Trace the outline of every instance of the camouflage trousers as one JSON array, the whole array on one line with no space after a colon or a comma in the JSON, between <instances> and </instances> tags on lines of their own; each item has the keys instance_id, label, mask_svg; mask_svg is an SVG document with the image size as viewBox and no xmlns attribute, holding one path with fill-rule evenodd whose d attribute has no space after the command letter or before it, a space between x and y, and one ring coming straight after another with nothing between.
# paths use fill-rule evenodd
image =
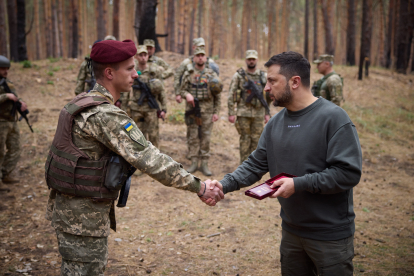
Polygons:
<instances>
[{"instance_id":1,"label":"camouflage trousers","mask_svg":"<svg viewBox=\"0 0 414 276\"><path fill-rule=\"evenodd\" d=\"M238 132L240 136L239 142L240 150L240 163L248 159L248 157L256 148L258 144L259 139L264 127L264 117L237 117L235 125Z\"/></svg>"},{"instance_id":2,"label":"camouflage trousers","mask_svg":"<svg viewBox=\"0 0 414 276\"><path fill-rule=\"evenodd\" d=\"M0 179L11 173L15 168L20 157L21 150L20 143L20 137L19 130L17 122L12 122L0 121L0 168L1 166L0 175Z\"/></svg>"},{"instance_id":3,"label":"camouflage trousers","mask_svg":"<svg viewBox=\"0 0 414 276\"><path fill-rule=\"evenodd\" d=\"M157 112L155 109L153 109L149 111L143 111L131 110L130 113L130 117L134 120L138 127L144 135L155 147L159 148L159 126Z\"/></svg>"},{"instance_id":4,"label":"camouflage trousers","mask_svg":"<svg viewBox=\"0 0 414 276\"><path fill-rule=\"evenodd\" d=\"M108 237L100 237L80 236L67 233L56 230L59 250L62 257L61 276L103 276L108 257Z\"/></svg>"},{"instance_id":5,"label":"camouflage trousers","mask_svg":"<svg viewBox=\"0 0 414 276\"><path fill-rule=\"evenodd\" d=\"M210 142L213 125L212 118L213 114L208 113L202 113L201 118L202 124L200 128L200 134L199 133L199 127L196 123L194 115L189 116L185 118L186 123L187 127L188 140L187 140L189 151L189 158L197 157L205 160L209 159L210 153ZM199 134L201 137L199 139Z\"/></svg>"}]
</instances>

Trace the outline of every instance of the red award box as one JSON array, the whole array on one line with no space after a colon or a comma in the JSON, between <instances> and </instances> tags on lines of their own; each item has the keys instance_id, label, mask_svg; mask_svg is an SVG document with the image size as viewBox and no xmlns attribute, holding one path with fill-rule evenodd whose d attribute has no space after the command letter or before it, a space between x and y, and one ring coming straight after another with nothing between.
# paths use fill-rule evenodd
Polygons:
<instances>
[{"instance_id":1,"label":"red award box","mask_svg":"<svg viewBox=\"0 0 414 276\"><path fill-rule=\"evenodd\" d=\"M273 188L270 187L274 182L280 179L285 178L292 178L297 176L285 173L281 173L277 175L268 180L261 184L253 188L246 191L245 190L245 195L248 196L261 200L272 195L276 192L279 187Z\"/></svg>"}]
</instances>

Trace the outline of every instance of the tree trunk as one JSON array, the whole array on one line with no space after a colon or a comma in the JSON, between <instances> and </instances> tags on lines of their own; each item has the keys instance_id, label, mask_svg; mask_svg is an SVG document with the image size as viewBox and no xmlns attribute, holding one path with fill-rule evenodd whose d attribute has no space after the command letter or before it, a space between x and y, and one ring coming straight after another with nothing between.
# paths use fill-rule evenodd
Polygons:
<instances>
[{"instance_id":1,"label":"tree trunk","mask_svg":"<svg viewBox=\"0 0 414 276\"><path fill-rule=\"evenodd\" d=\"M104 39L107 34L107 32L105 26L106 25L104 13L104 0L96 0L95 5L96 3L96 13L97 31L97 35L98 35L97 39Z\"/></svg>"},{"instance_id":2,"label":"tree trunk","mask_svg":"<svg viewBox=\"0 0 414 276\"><path fill-rule=\"evenodd\" d=\"M78 9L76 1L70 1L71 5L72 13L72 19L71 17L72 25L72 42L73 40L71 55L72 58L77 58L78 56L78 44L79 46L78 39Z\"/></svg>"},{"instance_id":3,"label":"tree trunk","mask_svg":"<svg viewBox=\"0 0 414 276\"><path fill-rule=\"evenodd\" d=\"M370 55L372 27L371 23L372 21L371 15L372 0L362 0L362 14L361 33L361 37L360 56L359 65L358 80L362 80L364 61L369 63Z\"/></svg>"},{"instance_id":4,"label":"tree trunk","mask_svg":"<svg viewBox=\"0 0 414 276\"><path fill-rule=\"evenodd\" d=\"M283 0L282 7L282 13L281 32L281 46L280 51L286 51L288 48L289 33L289 29L290 1L286 0Z\"/></svg>"},{"instance_id":5,"label":"tree trunk","mask_svg":"<svg viewBox=\"0 0 414 276\"><path fill-rule=\"evenodd\" d=\"M305 3L305 25L304 50L304 55L306 59L309 59L309 44L308 40L309 36L309 0L306 0Z\"/></svg>"},{"instance_id":6,"label":"tree trunk","mask_svg":"<svg viewBox=\"0 0 414 276\"><path fill-rule=\"evenodd\" d=\"M54 0L52 0L51 5L51 14L52 26L51 24L52 32L52 43L53 57L55 57L55 58L59 56L58 50L59 46L58 35L57 24L57 20L56 1Z\"/></svg>"},{"instance_id":7,"label":"tree trunk","mask_svg":"<svg viewBox=\"0 0 414 276\"><path fill-rule=\"evenodd\" d=\"M396 59L396 68L397 72L405 74L407 69L410 56L411 42L413 34L412 18L409 16L413 16L411 10L414 9L412 6L414 2L413 0L400 0L399 15L398 25L396 39L397 43L396 54L397 52Z\"/></svg>"},{"instance_id":8,"label":"tree trunk","mask_svg":"<svg viewBox=\"0 0 414 276\"><path fill-rule=\"evenodd\" d=\"M142 16L140 22L139 36L138 40L139 44L143 44L144 40L147 39L151 39L155 41L155 45L156 51L161 51L156 34L156 10L157 2L153 0L147 0L143 2L142 11Z\"/></svg>"},{"instance_id":9,"label":"tree trunk","mask_svg":"<svg viewBox=\"0 0 414 276\"><path fill-rule=\"evenodd\" d=\"M169 41L168 46L169 44L169 49L171 52L175 52L176 45L175 36L175 9L174 0L168 0L168 35Z\"/></svg>"},{"instance_id":10,"label":"tree trunk","mask_svg":"<svg viewBox=\"0 0 414 276\"><path fill-rule=\"evenodd\" d=\"M314 29L313 40L314 43L313 48L313 58L315 61L318 57L319 52L318 49L318 23L317 18L318 20L317 12L318 0L314 0L313 11L313 25Z\"/></svg>"},{"instance_id":11,"label":"tree trunk","mask_svg":"<svg viewBox=\"0 0 414 276\"><path fill-rule=\"evenodd\" d=\"M8 0L7 3L8 22L9 28L9 43L10 55L10 59L14 61L18 61L18 55L17 28L17 19L16 17L17 13L16 8L16 4L15 0Z\"/></svg>"},{"instance_id":12,"label":"tree trunk","mask_svg":"<svg viewBox=\"0 0 414 276\"><path fill-rule=\"evenodd\" d=\"M120 0L113 0L113 15L112 13L113 21L113 29L112 33L118 40L119 38L119 14Z\"/></svg>"},{"instance_id":13,"label":"tree trunk","mask_svg":"<svg viewBox=\"0 0 414 276\"><path fill-rule=\"evenodd\" d=\"M63 23L62 12L63 8L62 5L63 0L58 0L57 9L57 27L59 46L59 56L62 57L63 55L63 42L64 44L63 37Z\"/></svg>"},{"instance_id":14,"label":"tree trunk","mask_svg":"<svg viewBox=\"0 0 414 276\"><path fill-rule=\"evenodd\" d=\"M232 41L231 39L232 45L231 43L232 49L232 57L235 58L237 57L237 50L239 38L239 32L237 28L236 16L237 12L237 0L232 0L231 17L231 31L232 29L231 35Z\"/></svg>"},{"instance_id":15,"label":"tree trunk","mask_svg":"<svg viewBox=\"0 0 414 276\"><path fill-rule=\"evenodd\" d=\"M198 0L198 30L197 34L198 38L202 36L202 25L203 13L204 9L203 6L203 0ZM195 0L194 0L192 1L197 1Z\"/></svg>"},{"instance_id":16,"label":"tree trunk","mask_svg":"<svg viewBox=\"0 0 414 276\"><path fill-rule=\"evenodd\" d=\"M191 16L190 28L189 33L189 48L188 46L189 51L189 55L191 55L193 54L193 50L192 45L194 37L194 30L195 18L197 7L197 1L195 0L193 0L193 6Z\"/></svg>"},{"instance_id":17,"label":"tree trunk","mask_svg":"<svg viewBox=\"0 0 414 276\"><path fill-rule=\"evenodd\" d=\"M244 57L246 51L248 46L249 28L249 20L250 22L249 13L250 6L249 4L250 0L244 0L243 4L242 21L242 27L241 25L242 31L241 33L242 37L241 36L242 43L240 49L240 53L239 57Z\"/></svg>"},{"instance_id":18,"label":"tree trunk","mask_svg":"<svg viewBox=\"0 0 414 276\"><path fill-rule=\"evenodd\" d=\"M6 25L6 19L5 0L0 0L0 55L7 56L8 56L7 51L7 44Z\"/></svg>"},{"instance_id":19,"label":"tree trunk","mask_svg":"<svg viewBox=\"0 0 414 276\"><path fill-rule=\"evenodd\" d=\"M355 65L355 56L356 34L356 28L355 7L355 0L349 0L348 3L348 18L347 29L346 50L346 64L351 66Z\"/></svg>"},{"instance_id":20,"label":"tree trunk","mask_svg":"<svg viewBox=\"0 0 414 276\"><path fill-rule=\"evenodd\" d=\"M135 20L134 18L135 23L134 27L135 31L135 34L138 41L139 41L140 31L140 27L141 17L143 9L143 0L136 0L135 11Z\"/></svg>"},{"instance_id":21,"label":"tree trunk","mask_svg":"<svg viewBox=\"0 0 414 276\"><path fill-rule=\"evenodd\" d=\"M330 0L322 0L322 10L323 18L325 33L325 53L328 54L333 55L335 54L335 50L334 43L332 26L330 17L330 13L328 10L328 3L326 3Z\"/></svg>"}]
</instances>

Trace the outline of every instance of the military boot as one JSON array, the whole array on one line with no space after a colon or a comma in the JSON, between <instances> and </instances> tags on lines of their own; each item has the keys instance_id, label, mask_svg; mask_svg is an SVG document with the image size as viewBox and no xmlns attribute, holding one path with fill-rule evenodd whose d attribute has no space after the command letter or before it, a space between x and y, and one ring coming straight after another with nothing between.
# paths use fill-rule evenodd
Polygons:
<instances>
[{"instance_id":1,"label":"military boot","mask_svg":"<svg viewBox=\"0 0 414 276\"><path fill-rule=\"evenodd\" d=\"M5 184L12 184L19 183L20 181L19 179L15 178L14 179L11 175L7 175L3 177L2 182Z\"/></svg>"},{"instance_id":2,"label":"military boot","mask_svg":"<svg viewBox=\"0 0 414 276\"><path fill-rule=\"evenodd\" d=\"M187 170L187 172L192 173L193 173L197 170L198 162L198 158L194 157L192 157L191 160L192 162L190 166Z\"/></svg>"},{"instance_id":3,"label":"military boot","mask_svg":"<svg viewBox=\"0 0 414 276\"><path fill-rule=\"evenodd\" d=\"M208 160L202 160L200 168L200 171L206 176L211 176L212 174L213 173L209 170L208 165Z\"/></svg>"}]
</instances>

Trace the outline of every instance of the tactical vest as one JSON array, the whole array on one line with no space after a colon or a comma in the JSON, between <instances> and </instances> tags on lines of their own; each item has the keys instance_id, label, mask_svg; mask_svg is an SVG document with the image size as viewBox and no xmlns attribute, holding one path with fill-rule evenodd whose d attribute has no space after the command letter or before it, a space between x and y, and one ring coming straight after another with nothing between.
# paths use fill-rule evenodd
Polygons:
<instances>
[{"instance_id":1,"label":"tactical vest","mask_svg":"<svg viewBox=\"0 0 414 276\"><path fill-rule=\"evenodd\" d=\"M321 96L321 90L325 89L327 84L326 83L327 79L331 76L333 75L337 75L341 78L342 84L343 86L343 79L340 75L335 72L332 72L315 82L314 83L311 89L312 92L314 96L318 97ZM326 100L330 100L330 98Z\"/></svg>"},{"instance_id":2,"label":"tactical vest","mask_svg":"<svg viewBox=\"0 0 414 276\"><path fill-rule=\"evenodd\" d=\"M252 75L248 74L248 75L253 81L259 89L261 91L263 91L263 98L266 99L266 95L264 91L264 88L266 84L264 74L264 72L260 70L260 75L256 75L256 74ZM238 103L239 103L242 98L244 102L250 94L243 88L241 89L236 91L235 95L233 95L233 100ZM256 97L248 104L256 108L262 107L262 105L260 101ZM242 82L240 84L242 88L245 80L241 77Z\"/></svg>"},{"instance_id":3,"label":"tactical vest","mask_svg":"<svg viewBox=\"0 0 414 276\"><path fill-rule=\"evenodd\" d=\"M118 190L109 190L104 185L107 167L112 154L110 151L99 160L92 160L83 152L73 144L72 137L72 129L74 117L86 108L103 104L111 104L104 97L94 96L86 96L85 92L78 95L61 110L58 123L57 130L48 155L45 166L45 177L48 186L64 194L103 200L115 200L118 196Z\"/></svg>"},{"instance_id":4,"label":"tactical vest","mask_svg":"<svg viewBox=\"0 0 414 276\"><path fill-rule=\"evenodd\" d=\"M190 93L196 98L200 100L200 101L207 100L211 97L210 95L208 81L209 83L209 78L207 74L204 69L201 73L200 73L193 70L190 75L190 79L191 83Z\"/></svg>"},{"instance_id":5,"label":"tactical vest","mask_svg":"<svg viewBox=\"0 0 414 276\"><path fill-rule=\"evenodd\" d=\"M9 121L13 122L18 120L16 116L13 117L11 113L14 106L14 101L7 99L9 100L7 100L0 104L0 119ZM0 87L0 95L8 93L6 91L5 85L6 86L7 85L8 86L10 90L14 90L14 85L6 79L2 79L3 83Z\"/></svg>"}]
</instances>

